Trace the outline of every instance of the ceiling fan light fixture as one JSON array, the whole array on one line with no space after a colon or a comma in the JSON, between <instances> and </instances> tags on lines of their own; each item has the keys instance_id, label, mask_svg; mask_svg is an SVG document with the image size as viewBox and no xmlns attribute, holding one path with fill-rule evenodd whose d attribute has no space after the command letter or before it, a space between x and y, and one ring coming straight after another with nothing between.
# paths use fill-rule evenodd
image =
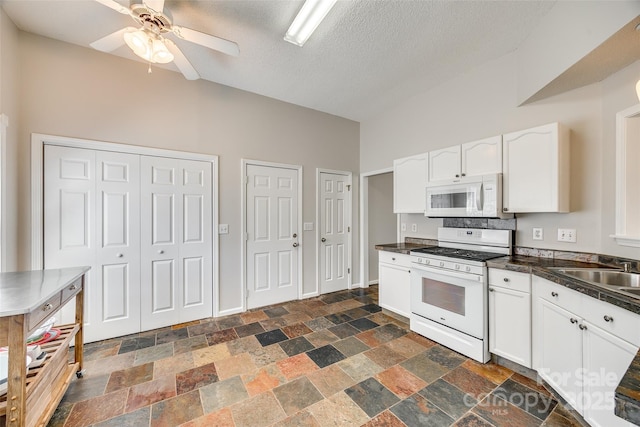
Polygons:
<instances>
[{"instance_id":1,"label":"ceiling fan light fixture","mask_svg":"<svg viewBox=\"0 0 640 427\"><path fill-rule=\"evenodd\" d=\"M145 60L152 63L158 63L165 64L173 61L174 57L172 53L168 50L161 37L150 34L142 29L125 33L124 36L125 43L129 46L136 55Z\"/></svg>"},{"instance_id":2,"label":"ceiling fan light fixture","mask_svg":"<svg viewBox=\"0 0 640 427\"><path fill-rule=\"evenodd\" d=\"M304 4L298 13L285 35L284 40L298 46L302 47L338 0L306 0Z\"/></svg>"},{"instance_id":3,"label":"ceiling fan light fixture","mask_svg":"<svg viewBox=\"0 0 640 427\"><path fill-rule=\"evenodd\" d=\"M138 56L144 59L148 60L150 48L149 43L149 37L143 30L137 30L132 32L128 32L124 34L124 39L126 43L133 52Z\"/></svg>"},{"instance_id":4,"label":"ceiling fan light fixture","mask_svg":"<svg viewBox=\"0 0 640 427\"><path fill-rule=\"evenodd\" d=\"M152 58L152 62L163 64L167 63L172 62L174 58L173 54L169 51L163 41L159 39L153 39Z\"/></svg>"}]
</instances>

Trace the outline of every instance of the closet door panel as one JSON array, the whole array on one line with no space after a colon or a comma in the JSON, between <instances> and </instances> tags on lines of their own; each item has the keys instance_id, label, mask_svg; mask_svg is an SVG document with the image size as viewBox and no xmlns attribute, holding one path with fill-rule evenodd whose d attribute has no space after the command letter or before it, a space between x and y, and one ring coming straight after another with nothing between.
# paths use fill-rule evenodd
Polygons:
<instances>
[{"instance_id":1,"label":"closet door panel","mask_svg":"<svg viewBox=\"0 0 640 427\"><path fill-rule=\"evenodd\" d=\"M91 300L88 310L99 314L97 326L91 330L91 341L134 333L140 331L140 210L139 206L140 190L140 155L111 152L96 151L97 193L96 223L98 228L97 241L96 276L100 276L94 286L97 294L96 298Z\"/></svg>"}]
</instances>

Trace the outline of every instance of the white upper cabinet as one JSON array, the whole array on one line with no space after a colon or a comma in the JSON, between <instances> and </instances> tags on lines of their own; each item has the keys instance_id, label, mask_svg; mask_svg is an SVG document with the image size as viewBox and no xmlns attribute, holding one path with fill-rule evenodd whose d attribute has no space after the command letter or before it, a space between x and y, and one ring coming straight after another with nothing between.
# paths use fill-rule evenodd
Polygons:
<instances>
[{"instance_id":1,"label":"white upper cabinet","mask_svg":"<svg viewBox=\"0 0 640 427\"><path fill-rule=\"evenodd\" d=\"M428 153L421 154L394 160L393 186L394 196L394 213L424 213L426 205L426 192Z\"/></svg>"},{"instance_id":2,"label":"white upper cabinet","mask_svg":"<svg viewBox=\"0 0 640 427\"><path fill-rule=\"evenodd\" d=\"M436 181L453 179L463 176L469 176L489 174L502 172L502 136L496 136L488 138L438 150L429 152L429 181Z\"/></svg>"},{"instance_id":3,"label":"white upper cabinet","mask_svg":"<svg viewBox=\"0 0 640 427\"><path fill-rule=\"evenodd\" d=\"M461 145L461 172L462 176L469 176L490 174L502 172L502 135L488 138L477 141L466 143Z\"/></svg>"},{"instance_id":4,"label":"white upper cabinet","mask_svg":"<svg viewBox=\"0 0 640 427\"><path fill-rule=\"evenodd\" d=\"M503 135L503 210L510 213L527 212L569 212L569 130L557 122L534 128Z\"/></svg>"}]
</instances>

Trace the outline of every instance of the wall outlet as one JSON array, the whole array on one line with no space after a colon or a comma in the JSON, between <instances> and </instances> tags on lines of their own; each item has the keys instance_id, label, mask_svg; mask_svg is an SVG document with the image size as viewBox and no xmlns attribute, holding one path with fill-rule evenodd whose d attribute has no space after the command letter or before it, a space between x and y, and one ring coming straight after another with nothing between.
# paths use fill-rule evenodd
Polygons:
<instances>
[{"instance_id":1,"label":"wall outlet","mask_svg":"<svg viewBox=\"0 0 640 427\"><path fill-rule=\"evenodd\" d=\"M533 228L532 231L532 239L535 240L543 240L543 228Z\"/></svg>"},{"instance_id":2,"label":"wall outlet","mask_svg":"<svg viewBox=\"0 0 640 427\"><path fill-rule=\"evenodd\" d=\"M401 230L402 232L406 232L407 228L407 224L405 223L401 223Z\"/></svg>"},{"instance_id":3,"label":"wall outlet","mask_svg":"<svg viewBox=\"0 0 640 427\"><path fill-rule=\"evenodd\" d=\"M228 224L219 224L219 234L228 234L229 232L229 228Z\"/></svg>"},{"instance_id":4,"label":"wall outlet","mask_svg":"<svg viewBox=\"0 0 640 427\"><path fill-rule=\"evenodd\" d=\"M412 224L411 229L412 232L417 232L417 224Z\"/></svg>"},{"instance_id":5,"label":"wall outlet","mask_svg":"<svg viewBox=\"0 0 640 427\"><path fill-rule=\"evenodd\" d=\"M570 242L575 243L577 240L576 233L576 229L558 229L557 240L561 242Z\"/></svg>"}]
</instances>

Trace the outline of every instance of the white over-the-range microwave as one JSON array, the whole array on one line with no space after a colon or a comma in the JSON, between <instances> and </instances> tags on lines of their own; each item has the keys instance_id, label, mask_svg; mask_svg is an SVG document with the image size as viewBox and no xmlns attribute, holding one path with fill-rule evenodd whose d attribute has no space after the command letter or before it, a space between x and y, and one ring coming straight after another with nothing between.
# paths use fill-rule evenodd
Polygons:
<instances>
[{"instance_id":1,"label":"white over-the-range microwave","mask_svg":"<svg viewBox=\"0 0 640 427\"><path fill-rule=\"evenodd\" d=\"M471 176L442 181L428 182L426 189L426 205L425 216L432 217L457 217L510 218L514 215L502 213L502 174L490 174L488 175Z\"/></svg>"}]
</instances>

